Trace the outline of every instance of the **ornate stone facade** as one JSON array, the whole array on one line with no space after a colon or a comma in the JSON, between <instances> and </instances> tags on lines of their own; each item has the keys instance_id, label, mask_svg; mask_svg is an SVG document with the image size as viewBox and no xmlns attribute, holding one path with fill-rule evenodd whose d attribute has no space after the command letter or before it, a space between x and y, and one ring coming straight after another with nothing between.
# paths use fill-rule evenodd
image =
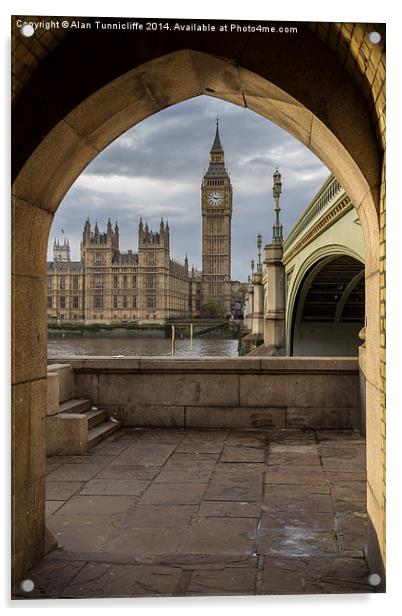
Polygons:
<instances>
[{"instance_id":1,"label":"ornate stone facade","mask_svg":"<svg viewBox=\"0 0 402 616\"><path fill-rule=\"evenodd\" d=\"M68 240L61 244L55 241L53 247L54 261L48 263L47 282L48 320L82 321L88 323L133 321L142 322L158 322L173 318L185 318L193 315L198 305L196 299L200 289L200 281L194 270L189 274L187 255L183 264L170 259L170 226L162 220L158 233L151 230L140 221L138 231L138 252L119 252L119 228L116 222L114 229L109 218L105 234L100 232L97 223L92 231L89 219L85 224L81 246L81 260L76 262L71 261Z\"/></svg>"}]
</instances>

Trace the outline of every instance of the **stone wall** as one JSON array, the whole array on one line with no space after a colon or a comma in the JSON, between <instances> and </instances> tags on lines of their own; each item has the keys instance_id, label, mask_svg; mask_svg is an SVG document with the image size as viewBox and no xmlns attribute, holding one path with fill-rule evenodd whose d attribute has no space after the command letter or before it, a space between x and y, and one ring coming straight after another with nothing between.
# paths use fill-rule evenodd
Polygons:
<instances>
[{"instance_id":1,"label":"stone wall","mask_svg":"<svg viewBox=\"0 0 402 616\"><path fill-rule=\"evenodd\" d=\"M68 359L73 368L75 397L91 398L93 404L120 418L128 426L148 426L222 428L232 427L241 428L310 428L341 429L357 428L359 423L358 398L358 360L350 358L307 358L285 357L197 359L177 358L85 358Z\"/></svg>"}]
</instances>

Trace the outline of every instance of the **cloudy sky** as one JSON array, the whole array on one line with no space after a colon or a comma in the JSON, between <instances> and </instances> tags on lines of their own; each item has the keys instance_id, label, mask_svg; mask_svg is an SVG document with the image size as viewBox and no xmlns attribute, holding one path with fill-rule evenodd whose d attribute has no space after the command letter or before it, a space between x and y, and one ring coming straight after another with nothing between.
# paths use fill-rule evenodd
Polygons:
<instances>
[{"instance_id":1,"label":"cloudy sky","mask_svg":"<svg viewBox=\"0 0 402 616\"><path fill-rule=\"evenodd\" d=\"M158 230L161 216L168 218L171 232L171 256L182 261L188 252L189 264L201 268L201 236L200 183L208 162L209 152L215 133L215 117L219 114L221 139L225 152L225 159L233 187L232 250L232 278L244 281L250 272L250 260L256 257L256 235L261 231L264 243L271 241L273 220L272 175L277 165L282 175L281 217L286 235L329 174L328 169L303 145L277 126L251 111L211 97L201 96L171 107L145 120L125 133L107 148L87 167L68 192L57 211L49 238L48 259L52 259L52 239L69 237L72 260L79 260L79 246L85 219L89 216L92 225L96 220L101 231L105 230L108 217L118 221L120 229L120 247L122 251L137 250L137 232L140 215L153 229Z\"/></svg>"}]
</instances>

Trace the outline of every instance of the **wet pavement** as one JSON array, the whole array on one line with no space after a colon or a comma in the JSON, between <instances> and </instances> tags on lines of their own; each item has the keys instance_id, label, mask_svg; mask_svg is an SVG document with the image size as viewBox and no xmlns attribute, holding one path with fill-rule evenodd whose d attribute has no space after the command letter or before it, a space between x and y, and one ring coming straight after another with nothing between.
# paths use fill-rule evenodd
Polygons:
<instances>
[{"instance_id":1,"label":"wet pavement","mask_svg":"<svg viewBox=\"0 0 402 616\"><path fill-rule=\"evenodd\" d=\"M368 583L368 571L363 552L366 540L365 442L355 431L124 429L95 446L86 456L48 457L47 524L60 546L25 576L35 582L35 588L29 595L18 590L17 598L64 598L332 593L366 593L374 590Z\"/></svg>"}]
</instances>

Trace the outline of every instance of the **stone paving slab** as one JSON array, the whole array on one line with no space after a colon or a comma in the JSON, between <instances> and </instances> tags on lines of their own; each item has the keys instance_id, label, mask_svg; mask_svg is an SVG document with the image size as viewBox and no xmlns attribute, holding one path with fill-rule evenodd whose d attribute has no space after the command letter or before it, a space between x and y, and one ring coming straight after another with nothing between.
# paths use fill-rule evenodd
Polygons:
<instances>
[{"instance_id":1,"label":"stone paving slab","mask_svg":"<svg viewBox=\"0 0 402 616\"><path fill-rule=\"evenodd\" d=\"M201 504L198 514L199 517L247 517L260 518L260 505L258 502L236 501L210 501L204 500Z\"/></svg>"},{"instance_id":2,"label":"stone paving slab","mask_svg":"<svg viewBox=\"0 0 402 616\"><path fill-rule=\"evenodd\" d=\"M330 484L336 484L354 482L363 482L366 486L366 471L361 470L357 470L353 471L349 469L348 471L332 471L324 470L326 478Z\"/></svg>"},{"instance_id":3,"label":"stone paving slab","mask_svg":"<svg viewBox=\"0 0 402 616\"><path fill-rule=\"evenodd\" d=\"M116 465L138 465L161 466L164 464L176 447L175 443L159 443L157 447L152 443L144 442L140 442L133 444L112 462Z\"/></svg>"},{"instance_id":4,"label":"stone paving slab","mask_svg":"<svg viewBox=\"0 0 402 616\"><path fill-rule=\"evenodd\" d=\"M356 470L364 471L366 467L366 462L365 457L356 457L351 459L335 458L323 458L323 465L324 471L346 471L351 468L351 463Z\"/></svg>"},{"instance_id":5,"label":"stone paving slab","mask_svg":"<svg viewBox=\"0 0 402 616\"><path fill-rule=\"evenodd\" d=\"M335 531L315 531L310 528L297 527L285 528L275 530L261 531L258 537L257 548L258 553L262 555L274 556L297 557L324 556L331 556L335 557L341 555L336 539Z\"/></svg>"},{"instance_id":6,"label":"stone paving slab","mask_svg":"<svg viewBox=\"0 0 402 616\"><path fill-rule=\"evenodd\" d=\"M155 567L132 565L120 565L104 563L87 563L80 571L63 592L61 596L67 598L71 597L78 598L84 598L97 597L101 598L134 597L172 596L181 576L181 569L173 567Z\"/></svg>"},{"instance_id":7,"label":"stone paving slab","mask_svg":"<svg viewBox=\"0 0 402 616\"><path fill-rule=\"evenodd\" d=\"M209 454L220 453L222 449L223 445L223 441L219 440L220 441L211 440L213 441L205 441L202 439L196 438L198 439L193 438L191 439L184 439L177 448L176 451L178 453L205 453Z\"/></svg>"},{"instance_id":8,"label":"stone paving slab","mask_svg":"<svg viewBox=\"0 0 402 616\"><path fill-rule=\"evenodd\" d=\"M263 462L265 457L265 452L264 448L250 447L242 447L226 447L223 451L221 458L221 462L247 462L256 463Z\"/></svg>"},{"instance_id":9,"label":"stone paving slab","mask_svg":"<svg viewBox=\"0 0 402 616\"><path fill-rule=\"evenodd\" d=\"M63 464L47 476L49 481L87 481L93 478L99 471L103 469L106 464L102 462L102 463L69 464Z\"/></svg>"},{"instance_id":10,"label":"stone paving slab","mask_svg":"<svg viewBox=\"0 0 402 616\"><path fill-rule=\"evenodd\" d=\"M78 495L73 497L59 510L58 514L63 516L78 515L112 515L112 514L125 512L136 502L137 498L126 496L104 495L96 495L90 496L82 495Z\"/></svg>"},{"instance_id":11,"label":"stone paving slab","mask_svg":"<svg viewBox=\"0 0 402 616\"><path fill-rule=\"evenodd\" d=\"M131 528L121 533L116 537L110 538L102 545L100 549L108 554L128 555L137 554L168 554L176 552L182 536L182 529L169 527L160 526L155 528Z\"/></svg>"},{"instance_id":12,"label":"stone paving slab","mask_svg":"<svg viewBox=\"0 0 402 616\"><path fill-rule=\"evenodd\" d=\"M317 453L294 452L292 451L287 453L283 452L276 452L276 451L272 453L271 452L268 461L268 466L320 466L321 462L320 458Z\"/></svg>"},{"instance_id":13,"label":"stone paving slab","mask_svg":"<svg viewBox=\"0 0 402 616\"><path fill-rule=\"evenodd\" d=\"M58 544L65 550L69 552L98 552L108 538L113 532L113 521L111 515L78 515L60 516L56 513L47 520L47 525L49 529L53 534Z\"/></svg>"},{"instance_id":14,"label":"stone paving slab","mask_svg":"<svg viewBox=\"0 0 402 616\"><path fill-rule=\"evenodd\" d=\"M180 552L188 554L241 554L250 555L254 552L257 521L251 518L200 518L186 529L179 548Z\"/></svg>"},{"instance_id":15,"label":"stone paving slab","mask_svg":"<svg viewBox=\"0 0 402 616\"><path fill-rule=\"evenodd\" d=\"M148 488L139 501L139 503L144 504L198 504L202 499L208 484L206 483L180 483L158 484L154 483Z\"/></svg>"},{"instance_id":16,"label":"stone paving slab","mask_svg":"<svg viewBox=\"0 0 402 616\"><path fill-rule=\"evenodd\" d=\"M261 479L256 484L249 481L240 483L239 479L237 483L234 481L226 481L218 479L213 479L208 487L204 499L212 501L259 501L262 493L262 488Z\"/></svg>"},{"instance_id":17,"label":"stone paving slab","mask_svg":"<svg viewBox=\"0 0 402 616\"><path fill-rule=\"evenodd\" d=\"M118 495L123 496L140 496L148 486L150 482L148 481L143 481L135 479L122 479L118 478L108 479L102 479L96 478L87 482L80 492L83 495L101 495L114 496Z\"/></svg>"},{"instance_id":18,"label":"stone paving slab","mask_svg":"<svg viewBox=\"0 0 402 616\"><path fill-rule=\"evenodd\" d=\"M265 474L265 483L269 484L271 483L291 485L296 484L311 484L315 485L326 484L325 476L322 467L310 466L301 467L279 466L269 466Z\"/></svg>"},{"instance_id":19,"label":"stone paving slab","mask_svg":"<svg viewBox=\"0 0 402 616\"><path fill-rule=\"evenodd\" d=\"M60 481L49 481L46 485L46 498L48 501L55 500L61 500L65 501L78 492L86 483L82 481L74 481L68 482Z\"/></svg>"},{"instance_id":20,"label":"stone paving slab","mask_svg":"<svg viewBox=\"0 0 402 616\"><path fill-rule=\"evenodd\" d=\"M324 558L320 557L304 558L265 557L264 562L263 577L262 582L258 590L259 594L286 594L343 593L366 593L373 592L373 588L368 583L368 567L364 559L344 558Z\"/></svg>"},{"instance_id":21,"label":"stone paving slab","mask_svg":"<svg viewBox=\"0 0 402 616\"><path fill-rule=\"evenodd\" d=\"M309 529L313 531L330 531L335 530L335 518L333 512L316 512L309 510L288 510L280 512L272 509L269 511L265 511L261 517L261 529L273 529L277 530L284 529L288 530L292 528L300 528Z\"/></svg>"},{"instance_id":22,"label":"stone paving slab","mask_svg":"<svg viewBox=\"0 0 402 616\"><path fill-rule=\"evenodd\" d=\"M262 504L262 510L276 514L280 517L280 513L284 511L291 513L300 512L300 518L305 517L305 512L312 513L333 513L333 504L330 494L307 494L297 493L289 494L289 489L286 493L272 493L268 492L264 497Z\"/></svg>"},{"instance_id":23,"label":"stone paving slab","mask_svg":"<svg viewBox=\"0 0 402 616\"><path fill-rule=\"evenodd\" d=\"M186 594L186 596L206 596L210 595L214 596L229 595L254 595L256 590L257 572L256 568L226 568L221 571L208 571L202 570L193 572L191 578Z\"/></svg>"},{"instance_id":24,"label":"stone paving slab","mask_svg":"<svg viewBox=\"0 0 402 616\"><path fill-rule=\"evenodd\" d=\"M334 431L253 429L223 430L122 428L83 456L66 456L48 459L47 524L61 547L47 556L30 574L37 588L31 596L86 597L177 596L251 594L373 592L367 584L367 567L363 551L366 541L366 494L364 441L356 431Z\"/></svg>"},{"instance_id":25,"label":"stone paving slab","mask_svg":"<svg viewBox=\"0 0 402 616\"><path fill-rule=\"evenodd\" d=\"M151 481L162 471L162 467L158 466L142 465L125 465L121 464L115 465L112 463L100 471L96 476L97 479L133 479Z\"/></svg>"},{"instance_id":26,"label":"stone paving slab","mask_svg":"<svg viewBox=\"0 0 402 616\"><path fill-rule=\"evenodd\" d=\"M179 470L163 470L155 479L155 483L190 483L194 482L199 483L207 483L211 477L212 471L204 469L199 471Z\"/></svg>"},{"instance_id":27,"label":"stone paving slab","mask_svg":"<svg viewBox=\"0 0 402 616\"><path fill-rule=\"evenodd\" d=\"M138 504L126 514L123 524L126 528L147 528L170 527L175 527L182 528L189 523L196 509L196 505L144 505Z\"/></svg>"}]
</instances>

